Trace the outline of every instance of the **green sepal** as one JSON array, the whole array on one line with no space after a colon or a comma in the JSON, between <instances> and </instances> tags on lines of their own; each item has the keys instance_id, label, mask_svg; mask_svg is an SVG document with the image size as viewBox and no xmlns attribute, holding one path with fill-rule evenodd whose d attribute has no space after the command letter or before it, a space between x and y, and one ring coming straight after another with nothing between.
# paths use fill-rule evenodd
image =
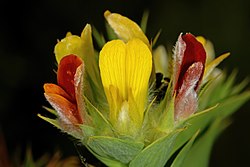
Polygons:
<instances>
[{"instance_id":1,"label":"green sepal","mask_svg":"<svg viewBox=\"0 0 250 167\"><path fill-rule=\"evenodd\" d=\"M100 49L103 47L106 42L105 38L104 38L103 34L99 33L97 29L94 27L93 27L92 31L93 29L93 36L97 44Z\"/></svg>"},{"instance_id":2,"label":"green sepal","mask_svg":"<svg viewBox=\"0 0 250 167\"><path fill-rule=\"evenodd\" d=\"M53 125L59 129L61 129L61 126L60 126L58 121L59 120L50 118L40 115L42 114L38 114L38 118L39 117L44 120Z\"/></svg>"},{"instance_id":3,"label":"green sepal","mask_svg":"<svg viewBox=\"0 0 250 167\"><path fill-rule=\"evenodd\" d=\"M92 39L92 29L90 25L88 23L83 30L81 34L82 43L83 49L82 51L85 68L84 73L85 71L85 76L84 80L85 86L84 92L93 104L94 103L98 104L100 100L101 101L104 100L99 98L103 97L98 95L103 94L104 94L103 88L101 82L98 63L98 56L95 52Z\"/></svg>"},{"instance_id":4,"label":"green sepal","mask_svg":"<svg viewBox=\"0 0 250 167\"><path fill-rule=\"evenodd\" d=\"M229 116L233 113L237 111L244 103L250 99L250 91L246 91L242 93L237 95L232 96L222 101L216 110L218 110L217 112L220 117L224 118Z\"/></svg>"},{"instance_id":5,"label":"green sepal","mask_svg":"<svg viewBox=\"0 0 250 167\"><path fill-rule=\"evenodd\" d=\"M159 30L155 36L152 43L152 47L154 47L160 36L161 32L161 30Z\"/></svg>"},{"instance_id":6,"label":"green sepal","mask_svg":"<svg viewBox=\"0 0 250 167\"><path fill-rule=\"evenodd\" d=\"M225 73L220 74L219 76L214 79L208 87L203 96L199 103L206 104L205 108L206 107L213 105L233 95L232 93L234 88L233 83L234 85L235 78L237 73L235 72L234 72L228 77L226 77ZM205 102L203 99L204 97L206 100Z\"/></svg>"},{"instance_id":7,"label":"green sepal","mask_svg":"<svg viewBox=\"0 0 250 167\"><path fill-rule=\"evenodd\" d=\"M182 130L178 130L176 131L171 133L160 138L149 145L144 149L133 159L129 165L129 167L163 167L170 157L175 141L176 137L181 131Z\"/></svg>"},{"instance_id":8,"label":"green sepal","mask_svg":"<svg viewBox=\"0 0 250 167\"><path fill-rule=\"evenodd\" d=\"M199 133L199 132L198 130L188 142L180 151L176 157L171 165L171 167L180 167L184 164L183 162L186 156L188 155L191 148L193 144Z\"/></svg>"},{"instance_id":9,"label":"green sepal","mask_svg":"<svg viewBox=\"0 0 250 167\"><path fill-rule=\"evenodd\" d=\"M92 119L91 126L95 127L95 132L98 136L98 134L105 135L111 135L112 131L112 125L110 123L98 109L89 101L87 97L84 96L85 106L88 112Z\"/></svg>"},{"instance_id":10,"label":"green sepal","mask_svg":"<svg viewBox=\"0 0 250 167\"><path fill-rule=\"evenodd\" d=\"M101 83L101 81L96 82L93 80L91 78L88 74L85 79L85 80L89 82L85 82L85 88L84 90L85 94L94 106L102 106L105 111L107 111L107 107L107 102L103 87ZM104 108L105 106L106 108ZM99 77L99 74L98 75Z\"/></svg>"},{"instance_id":11,"label":"green sepal","mask_svg":"<svg viewBox=\"0 0 250 167\"><path fill-rule=\"evenodd\" d=\"M118 38L114 31L106 21L105 25L108 39L108 40L112 41L110 40L118 39Z\"/></svg>"},{"instance_id":12,"label":"green sepal","mask_svg":"<svg viewBox=\"0 0 250 167\"><path fill-rule=\"evenodd\" d=\"M214 142L216 138L230 123L228 120L225 120L221 121L221 119L216 119L218 120L214 121L205 134L204 134L199 138L195 142L187 155L182 165L178 166L181 167L207 167L209 166L209 162L211 150Z\"/></svg>"},{"instance_id":13,"label":"green sepal","mask_svg":"<svg viewBox=\"0 0 250 167\"><path fill-rule=\"evenodd\" d=\"M56 116L58 115L56 111L56 110L53 109L45 106L43 106L43 108L52 114Z\"/></svg>"},{"instance_id":14,"label":"green sepal","mask_svg":"<svg viewBox=\"0 0 250 167\"><path fill-rule=\"evenodd\" d=\"M174 106L175 98L173 97L166 108L161 117L160 123L159 125L159 129L166 132L170 132L174 127L175 123L174 116Z\"/></svg>"},{"instance_id":15,"label":"green sepal","mask_svg":"<svg viewBox=\"0 0 250 167\"><path fill-rule=\"evenodd\" d=\"M247 88L245 87L249 84L250 78L248 77L246 78L238 84L234 86L231 92L231 95L234 95L239 93L245 88Z\"/></svg>"},{"instance_id":16,"label":"green sepal","mask_svg":"<svg viewBox=\"0 0 250 167\"><path fill-rule=\"evenodd\" d=\"M104 136L92 136L91 138L90 136L87 142L87 146L94 152L100 156L104 158L107 158L115 161L119 161L124 164L127 164L143 149L144 145L144 144L140 142L136 142L131 140L126 140L115 138Z\"/></svg>"},{"instance_id":17,"label":"green sepal","mask_svg":"<svg viewBox=\"0 0 250 167\"><path fill-rule=\"evenodd\" d=\"M148 19L149 15L149 11L147 10L145 10L142 17L140 25L141 28L145 35L146 32Z\"/></svg>"}]
</instances>

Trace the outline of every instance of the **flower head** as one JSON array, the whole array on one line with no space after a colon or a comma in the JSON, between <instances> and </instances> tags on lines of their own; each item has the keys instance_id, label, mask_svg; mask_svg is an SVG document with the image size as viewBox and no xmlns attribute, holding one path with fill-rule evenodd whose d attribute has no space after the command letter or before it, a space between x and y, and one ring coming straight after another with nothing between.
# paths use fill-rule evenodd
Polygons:
<instances>
[{"instance_id":1,"label":"flower head","mask_svg":"<svg viewBox=\"0 0 250 167\"><path fill-rule=\"evenodd\" d=\"M64 39L57 43L55 50L56 59L59 64L57 74L57 84L44 84L45 97L56 111L51 111L57 116L56 120L41 116L42 118L78 139L87 149L108 166L128 166L132 167L145 166L155 166L163 167L166 163L173 166L186 164L188 158L195 159L197 155L204 159L203 155L208 155L209 151L200 146L200 144L211 145L205 140L207 136L212 137L207 141L211 143L224 126L224 119L250 97L250 92L238 93L245 87L245 83L232 87L234 76L227 80L214 77L214 68L230 54L226 53L215 59L212 44L208 42L202 37L196 37L189 33L179 36L174 51L172 64L168 64L168 53L162 45L154 50L153 46L157 38L157 34L151 45L141 28L133 21L119 14L106 11L104 15L108 24L108 43L96 30L93 34L102 51L95 50L92 41L91 26L87 24L80 37L68 33ZM200 137L196 139L198 132L202 132ZM173 67L172 71L168 67Z\"/></svg>"}]
</instances>

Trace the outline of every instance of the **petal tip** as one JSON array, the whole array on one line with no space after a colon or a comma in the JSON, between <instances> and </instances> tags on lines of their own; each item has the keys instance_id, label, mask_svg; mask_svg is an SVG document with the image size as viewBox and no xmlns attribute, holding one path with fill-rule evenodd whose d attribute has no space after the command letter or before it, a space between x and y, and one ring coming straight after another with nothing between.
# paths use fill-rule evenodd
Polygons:
<instances>
[{"instance_id":1,"label":"petal tip","mask_svg":"<svg viewBox=\"0 0 250 167\"><path fill-rule=\"evenodd\" d=\"M104 13L104 16L107 20L107 17L112 13L108 10L107 9Z\"/></svg>"}]
</instances>

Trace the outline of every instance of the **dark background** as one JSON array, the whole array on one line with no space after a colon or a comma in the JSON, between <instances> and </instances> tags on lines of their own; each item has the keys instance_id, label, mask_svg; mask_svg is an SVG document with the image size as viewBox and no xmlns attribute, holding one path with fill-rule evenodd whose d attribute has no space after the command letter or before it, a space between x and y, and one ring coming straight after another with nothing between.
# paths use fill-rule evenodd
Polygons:
<instances>
[{"instance_id":1,"label":"dark background","mask_svg":"<svg viewBox=\"0 0 250 167\"><path fill-rule=\"evenodd\" d=\"M103 13L107 8L111 11L121 13L139 23L143 12L147 8L150 12L147 36L150 38L154 37L158 30L163 29L158 44L170 45L174 44L180 32L191 32L196 35L202 35L211 40L214 44L217 55L230 51L232 55L219 66L230 71L235 68L239 69L238 81L249 75L249 70L250 52L249 47L250 31L250 1L246 0L194 0L190 1L186 0L175 0L170 1L158 0L91 0L87 1L81 0L66 0L20 1L2 0L0 3L0 128L5 136L10 154L14 152L17 147L24 149L28 144L32 145L34 156L38 157L46 152L52 152L56 149L62 150L66 156L76 154L75 148L67 136L63 135L55 128L37 117L37 113L43 113L42 105L48 105L43 95L42 85L47 82L56 82L56 77L53 71L56 67L53 51L57 39L62 39L68 30L79 36L86 23L94 24L98 30L104 31L104 22ZM233 115L233 124L225 131L220 136L213 148L211 159L211 166L216 167L247 166L249 163L250 151L250 127L249 123L250 115L250 104L248 101L237 113ZM86 153L86 157L89 162L94 161L91 156Z\"/></svg>"}]
</instances>

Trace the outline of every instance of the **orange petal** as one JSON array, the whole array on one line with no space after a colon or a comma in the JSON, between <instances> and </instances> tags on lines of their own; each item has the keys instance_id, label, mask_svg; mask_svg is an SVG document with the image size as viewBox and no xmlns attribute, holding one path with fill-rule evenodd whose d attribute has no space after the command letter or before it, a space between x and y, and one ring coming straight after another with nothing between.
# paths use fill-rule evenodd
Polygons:
<instances>
[{"instance_id":1,"label":"orange petal","mask_svg":"<svg viewBox=\"0 0 250 167\"><path fill-rule=\"evenodd\" d=\"M51 93L44 93L45 97L52 106L58 112L59 118L60 119L66 124L73 124L73 125L77 124L82 123L82 120L78 119L77 115L78 115L77 107L76 105L72 103L68 100L60 95Z\"/></svg>"},{"instance_id":2,"label":"orange petal","mask_svg":"<svg viewBox=\"0 0 250 167\"><path fill-rule=\"evenodd\" d=\"M55 84L47 83L45 85L44 83L44 87L43 85L45 93L49 93L61 95L63 97L73 102L74 102L74 99L71 98L67 93L68 92L66 92L59 86Z\"/></svg>"},{"instance_id":3,"label":"orange petal","mask_svg":"<svg viewBox=\"0 0 250 167\"><path fill-rule=\"evenodd\" d=\"M74 78L76 71L77 67L78 67L82 64L82 60L78 57L74 55L69 55L64 57L63 57L60 62L58 67L57 76L58 85L64 89L71 97L73 99L75 99L75 93Z\"/></svg>"}]
</instances>

